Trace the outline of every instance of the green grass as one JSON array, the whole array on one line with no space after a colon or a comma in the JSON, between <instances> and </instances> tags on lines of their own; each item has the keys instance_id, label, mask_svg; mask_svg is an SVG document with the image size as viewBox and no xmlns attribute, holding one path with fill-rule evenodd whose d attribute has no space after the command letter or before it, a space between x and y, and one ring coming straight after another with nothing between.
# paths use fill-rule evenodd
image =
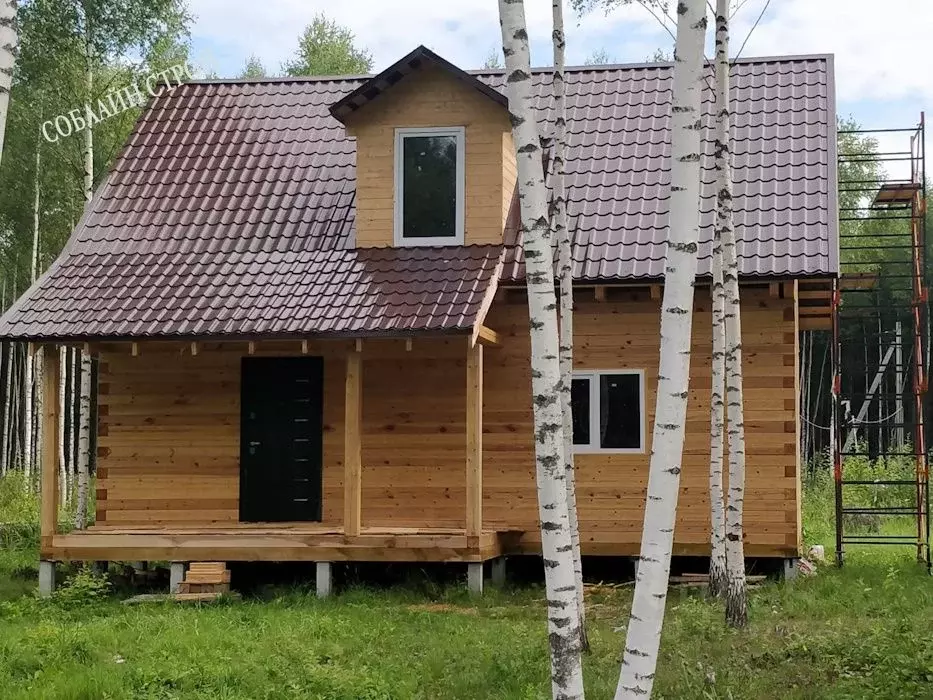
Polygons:
<instances>
[{"instance_id":1,"label":"green grass","mask_svg":"<svg viewBox=\"0 0 933 700\"><path fill-rule=\"evenodd\" d=\"M35 599L35 535L27 528L4 541L0 561L0 695L5 699L193 698L450 699L497 698L524 699L549 697L544 595L540 586L489 592L483 599L470 599L462 587L434 588L432 595L401 587L386 591L352 589L324 602L316 600L309 588L283 589L267 601L247 600L200 607L169 604L126 606L100 588L94 576L76 573L51 601ZM673 589L670 596L655 698L933 698L933 583L906 548L865 548L852 551L844 568L821 566L817 576L790 583L770 583L751 592L749 629L738 633L723 626L721 607L691 590ZM588 698L610 698L614 689L632 589L598 587L588 597L593 654L585 659ZM808 539L829 545L825 495L814 487L806 503Z\"/></svg>"}]
</instances>

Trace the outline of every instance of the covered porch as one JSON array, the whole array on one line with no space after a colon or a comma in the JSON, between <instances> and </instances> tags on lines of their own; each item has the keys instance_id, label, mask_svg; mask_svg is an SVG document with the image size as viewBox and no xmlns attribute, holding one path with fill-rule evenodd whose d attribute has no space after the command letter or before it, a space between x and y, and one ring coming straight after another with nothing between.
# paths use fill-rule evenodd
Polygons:
<instances>
[{"instance_id":1,"label":"covered porch","mask_svg":"<svg viewBox=\"0 0 933 700\"><path fill-rule=\"evenodd\" d=\"M412 337L321 341L166 341L110 342L86 347L102 361L100 404L96 523L84 531L61 532L58 527L58 362L48 362L44 382L41 557L47 569L55 560L104 561L295 561L328 563L351 561L400 562L460 562L468 564L472 589L482 589L482 562L503 556L517 536L483 526L483 360L485 350L500 345L499 335L480 325L469 335L449 336L442 340ZM323 513L319 521L252 522L238 511L239 473L240 427L239 387L217 388L238 383L232 379L243 358L303 357L322 357L325 363L322 476ZM432 446L420 436L404 434L413 427L374 424L391 420L363 416L368 394L364 387L364 365L371 365L385 375L384 356L416 369L433 350L432 341L466 382L454 392L460 405L456 424L439 428L444 459L435 460L447 479L456 480L461 526L451 526L452 510L439 519L423 515L424 524L412 525L418 509L393 524L399 510L386 511L385 501L371 497L397 474L388 456L383 467L381 452L403 439L407 453L420 448L430 455ZM157 384L180 387L180 395L169 401L132 390ZM405 478L405 491L417 504L418 496L413 467L396 471ZM219 424L207 437L193 439L190 434L209 420ZM216 378L218 385L192 387L184 383L199 376ZM376 401L387 378L371 378L371 399ZM383 429L397 442L384 444ZM385 488L388 497L395 498L399 489ZM400 393L392 403L404 404L405 397ZM145 380L134 385L132 371ZM185 450L202 454L188 459ZM449 456L459 442L459 455ZM367 484L367 474L380 484ZM55 345L43 346L54 355Z\"/></svg>"}]
</instances>

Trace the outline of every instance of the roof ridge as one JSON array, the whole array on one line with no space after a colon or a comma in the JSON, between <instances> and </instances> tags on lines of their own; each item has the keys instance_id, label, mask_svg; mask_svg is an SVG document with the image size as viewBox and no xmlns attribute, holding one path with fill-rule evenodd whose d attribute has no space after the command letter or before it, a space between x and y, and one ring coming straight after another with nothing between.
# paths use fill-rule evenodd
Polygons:
<instances>
[{"instance_id":1,"label":"roof ridge","mask_svg":"<svg viewBox=\"0 0 933 700\"><path fill-rule=\"evenodd\" d=\"M184 85L209 85L230 84L239 85L320 82L346 82L370 80L379 74L359 74L316 76L285 76L254 78L206 78L188 81ZM572 65L564 67L565 72L596 72L616 70L652 69L673 67L673 62L630 62L622 63L587 65ZM732 63L741 65L786 62L800 62L814 60L828 60L835 56L831 53L776 55L733 59ZM505 76L505 69L465 69L465 73L476 76ZM554 70L550 66L532 67L532 73L546 73Z\"/></svg>"}]
</instances>

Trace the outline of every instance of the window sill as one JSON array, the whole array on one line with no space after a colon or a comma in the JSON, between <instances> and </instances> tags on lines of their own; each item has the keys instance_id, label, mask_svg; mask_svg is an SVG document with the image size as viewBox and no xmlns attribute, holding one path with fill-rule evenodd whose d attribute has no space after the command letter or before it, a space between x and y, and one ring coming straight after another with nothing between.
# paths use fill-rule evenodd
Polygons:
<instances>
[{"instance_id":1,"label":"window sill","mask_svg":"<svg viewBox=\"0 0 933 700\"><path fill-rule=\"evenodd\" d=\"M448 238L422 238L409 240L396 238L395 243L396 247L406 248L427 247L448 247L463 246L464 242L462 238L454 237Z\"/></svg>"},{"instance_id":2,"label":"window sill","mask_svg":"<svg viewBox=\"0 0 933 700\"><path fill-rule=\"evenodd\" d=\"M642 448L596 448L584 446L574 446L573 451L575 455L581 454L586 455L610 455L614 454L627 455L642 455L646 454L646 450Z\"/></svg>"}]
</instances>

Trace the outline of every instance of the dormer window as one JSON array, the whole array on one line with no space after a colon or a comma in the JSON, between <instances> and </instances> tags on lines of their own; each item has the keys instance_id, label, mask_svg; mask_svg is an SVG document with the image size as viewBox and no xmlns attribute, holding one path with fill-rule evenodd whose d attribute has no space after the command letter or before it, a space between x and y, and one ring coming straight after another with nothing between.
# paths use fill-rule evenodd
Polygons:
<instances>
[{"instance_id":1,"label":"dormer window","mask_svg":"<svg viewBox=\"0 0 933 700\"><path fill-rule=\"evenodd\" d=\"M464 127L445 127L441 128L396 128L395 134L395 244L399 246L419 246L464 245L464 191L465 187L464 152Z\"/></svg>"}]
</instances>

